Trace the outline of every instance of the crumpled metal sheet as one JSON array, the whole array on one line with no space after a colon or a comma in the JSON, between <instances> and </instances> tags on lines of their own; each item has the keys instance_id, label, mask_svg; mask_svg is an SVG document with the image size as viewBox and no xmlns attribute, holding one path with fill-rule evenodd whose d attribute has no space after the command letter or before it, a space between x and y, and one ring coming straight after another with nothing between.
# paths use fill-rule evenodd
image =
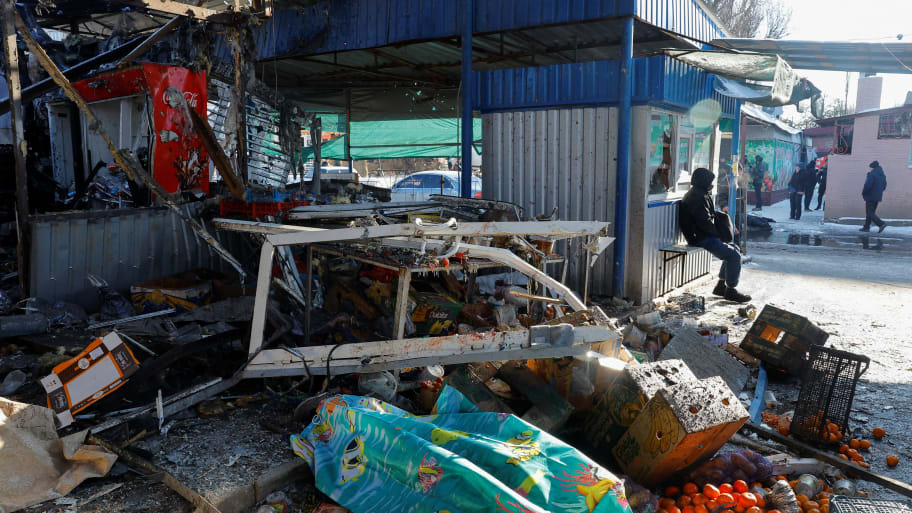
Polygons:
<instances>
[{"instance_id":1,"label":"crumpled metal sheet","mask_svg":"<svg viewBox=\"0 0 912 513\"><path fill-rule=\"evenodd\" d=\"M87 430L58 439L52 410L44 407L15 402L0 397L0 513L10 513L41 502L65 496L86 479L106 475L118 457L97 446L84 444Z\"/></svg>"}]
</instances>

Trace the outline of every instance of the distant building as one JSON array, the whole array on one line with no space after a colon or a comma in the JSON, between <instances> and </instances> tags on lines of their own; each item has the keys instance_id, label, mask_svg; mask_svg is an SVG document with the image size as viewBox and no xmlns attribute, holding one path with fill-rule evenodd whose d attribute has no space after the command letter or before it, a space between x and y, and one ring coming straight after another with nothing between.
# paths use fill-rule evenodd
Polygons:
<instances>
[{"instance_id":1,"label":"distant building","mask_svg":"<svg viewBox=\"0 0 912 513\"><path fill-rule=\"evenodd\" d=\"M877 159L886 173L888 186L877 212L883 219L912 219L912 105L880 110L883 77L862 77L858 83L858 94L855 114L817 121L820 127L807 130L804 134L811 137L815 145L824 144L825 132L830 131L830 147L833 151L828 163L828 185L825 200L825 217L829 219L852 218L864 219L865 213L861 193L870 162Z\"/></svg>"}]
</instances>

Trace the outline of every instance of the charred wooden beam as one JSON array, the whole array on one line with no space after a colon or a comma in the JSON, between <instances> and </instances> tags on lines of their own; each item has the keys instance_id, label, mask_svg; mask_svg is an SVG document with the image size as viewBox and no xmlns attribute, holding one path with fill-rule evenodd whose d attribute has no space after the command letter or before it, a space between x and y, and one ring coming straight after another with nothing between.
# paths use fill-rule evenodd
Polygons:
<instances>
[{"instance_id":1,"label":"charred wooden beam","mask_svg":"<svg viewBox=\"0 0 912 513\"><path fill-rule=\"evenodd\" d=\"M29 207L26 164L27 152L27 143L24 136L21 84L19 78L19 65L16 32L13 16L18 17L12 0L3 0L0 6L2 29L4 58L7 70L6 79L9 92L13 150L14 156L16 191L16 214L18 237L17 247L18 273L21 297L28 297L28 273L29 233L28 223Z\"/></svg>"}]
</instances>

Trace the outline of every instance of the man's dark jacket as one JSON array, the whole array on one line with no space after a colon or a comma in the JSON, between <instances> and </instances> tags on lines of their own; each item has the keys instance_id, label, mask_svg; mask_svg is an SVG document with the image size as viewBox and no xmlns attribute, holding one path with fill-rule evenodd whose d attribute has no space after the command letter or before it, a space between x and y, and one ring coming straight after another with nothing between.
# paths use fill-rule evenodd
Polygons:
<instances>
[{"instance_id":1,"label":"man's dark jacket","mask_svg":"<svg viewBox=\"0 0 912 513\"><path fill-rule=\"evenodd\" d=\"M689 245L696 245L702 240L713 237L720 238L715 225L714 203L710 193L715 177L713 173L704 168L699 168L694 171L691 182L691 188L686 194L679 205L679 224L683 234Z\"/></svg>"}]
</instances>

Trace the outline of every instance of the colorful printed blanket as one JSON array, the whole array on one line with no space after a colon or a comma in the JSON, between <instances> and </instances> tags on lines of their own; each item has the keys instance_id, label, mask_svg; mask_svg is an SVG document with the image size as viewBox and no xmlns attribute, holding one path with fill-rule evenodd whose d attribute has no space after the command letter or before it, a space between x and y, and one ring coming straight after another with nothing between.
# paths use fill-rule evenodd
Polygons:
<instances>
[{"instance_id":1,"label":"colorful printed blanket","mask_svg":"<svg viewBox=\"0 0 912 513\"><path fill-rule=\"evenodd\" d=\"M438 513L486 513L498 511L513 513L630 513L622 481L575 449L513 415L483 412L452 387L443 387L434 415L416 416L376 399L349 395L337 395L321 404L313 421L302 433L291 437L293 451L306 460L314 472L317 487L338 503L355 513L379 512Z\"/></svg>"}]
</instances>

